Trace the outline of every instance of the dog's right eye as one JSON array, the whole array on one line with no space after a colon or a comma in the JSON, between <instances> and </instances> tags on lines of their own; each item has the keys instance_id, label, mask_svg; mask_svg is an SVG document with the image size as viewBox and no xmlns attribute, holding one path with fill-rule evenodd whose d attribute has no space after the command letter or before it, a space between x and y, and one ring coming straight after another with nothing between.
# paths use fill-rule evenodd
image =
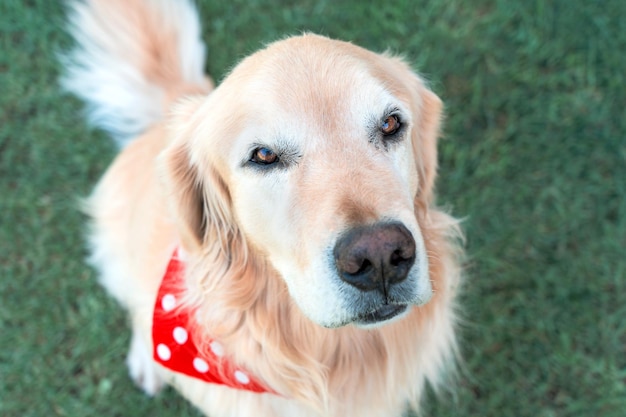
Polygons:
<instances>
[{"instance_id":1,"label":"dog's right eye","mask_svg":"<svg viewBox=\"0 0 626 417\"><path fill-rule=\"evenodd\" d=\"M383 122L380 127L380 130L383 136L390 136L394 135L401 129L402 123L397 115L389 115Z\"/></svg>"},{"instance_id":2,"label":"dog's right eye","mask_svg":"<svg viewBox=\"0 0 626 417\"><path fill-rule=\"evenodd\" d=\"M270 149L263 147L259 147L254 150L251 157L250 161L260 165L270 165L276 163L279 159L275 152Z\"/></svg>"}]
</instances>

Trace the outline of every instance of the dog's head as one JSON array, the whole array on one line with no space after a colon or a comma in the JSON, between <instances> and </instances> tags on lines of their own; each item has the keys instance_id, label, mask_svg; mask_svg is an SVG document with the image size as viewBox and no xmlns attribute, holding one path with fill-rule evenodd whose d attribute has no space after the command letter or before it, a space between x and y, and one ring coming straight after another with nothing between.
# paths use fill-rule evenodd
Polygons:
<instances>
[{"instance_id":1,"label":"dog's head","mask_svg":"<svg viewBox=\"0 0 626 417\"><path fill-rule=\"evenodd\" d=\"M228 248L236 238L281 275L292 298L307 317L324 327L339 327L350 323L365 326L386 322L407 312L412 306L426 303L432 295L427 256L420 222L431 203L436 169L436 144L442 103L400 59L373 53L353 45L310 34L278 42L244 60L208 98L196 99L179 106L174 128L176 137L162 156L164 175L179 226L183 247L192 254L214 244Z\"/></svg>"}]
</instances>

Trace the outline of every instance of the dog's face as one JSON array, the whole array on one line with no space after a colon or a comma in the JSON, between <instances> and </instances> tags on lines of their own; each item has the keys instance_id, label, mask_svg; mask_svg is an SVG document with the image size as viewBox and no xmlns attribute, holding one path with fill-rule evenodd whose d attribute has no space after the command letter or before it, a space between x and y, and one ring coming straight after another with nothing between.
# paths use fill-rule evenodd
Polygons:
<instances>
[{"instance_id":1,"label":"dog's face","mask_svg":"<svg viewBox=\"0 0 626 417\"><path fill-rule=\"evenodd\" d=\"M166 179L174 198L184 245L191 251L238 232L252 251L265 258L284 280L292 298L307 317L325 327L337 327L349 324L372 326L403 316L412 306L426 303L432 295L426 250L416 212L429 206L436 166L435 146L441 103L400 60L375 54L348 44L310 35L279 42L243 61L214 93L201 104L188 105L179 118L188 120L177 141L165 152Z\"/></svg>"}]
</instances>

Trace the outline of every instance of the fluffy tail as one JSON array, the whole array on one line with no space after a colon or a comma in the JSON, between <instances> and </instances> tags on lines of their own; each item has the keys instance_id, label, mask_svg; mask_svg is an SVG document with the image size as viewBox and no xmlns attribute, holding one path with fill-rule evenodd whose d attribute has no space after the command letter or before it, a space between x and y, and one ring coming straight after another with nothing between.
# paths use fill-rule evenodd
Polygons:
<instances>
[{"instance_id":1,"label":"fluffy tail","mask_svg":"<svg viewBox=\"0 0 626 417\"><path fill-rule=\"evenodd\" d=\"M76 41L77 47L63 58L67 71L61 82L65 89L75 94L87 102L89 120L92 124L109 132L121 147L129 141L163 118L165 112L172 102L182 95L190 93L208 93L212 88L212 82L204 73L205 47L200 38L201 32L197 11L190 0L80 0L70 4L70 32Z\"/></svg>"}]
</instances>

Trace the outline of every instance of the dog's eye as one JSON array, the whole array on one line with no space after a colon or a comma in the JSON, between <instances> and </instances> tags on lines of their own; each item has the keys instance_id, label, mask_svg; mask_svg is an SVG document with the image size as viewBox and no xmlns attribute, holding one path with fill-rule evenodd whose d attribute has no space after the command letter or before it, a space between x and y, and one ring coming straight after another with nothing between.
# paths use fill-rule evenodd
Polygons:
<instances>
[{"instance_id":1,"label":"dog's eye","mask_svg":"<svg viewBox=\"0 0 626 417\"><path fill-rule=\"evenodd\" d=\"M261 147L254 150L252 156L250 160L255 163L262 165L270 165L275 163L278 161L278 157L275 152L265 147Z\"/></svg>"},{"instance_id":2,"label":"dog's eye","mask_svg":"<svg viewBox=\"0 0 626 417\"><path fill-rule=\"evenodd\" d=\"M401 128L401 123L397 115L389 115L383 122L380 128L381 131L384 136L389 136L394 134Z\"/></svg>"}]
</instances>

